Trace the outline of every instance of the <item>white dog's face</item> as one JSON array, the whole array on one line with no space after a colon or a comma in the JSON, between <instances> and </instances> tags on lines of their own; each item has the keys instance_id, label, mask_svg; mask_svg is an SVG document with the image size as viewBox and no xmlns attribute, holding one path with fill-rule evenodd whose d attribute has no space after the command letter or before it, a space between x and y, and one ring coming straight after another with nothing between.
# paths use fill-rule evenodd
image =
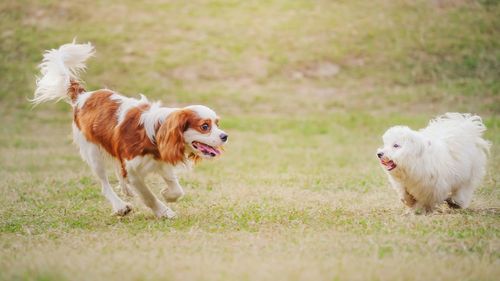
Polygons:
<instances>
[{"instance_id":1,"label":"white dog's face","mask_svg":"<svg viewBox=\"0 0 500 281\"><path fill-rule=\"evenodd\" d=\"M396 126L387 130L383 136L384 146L377 150L377 156L380 160L382 166L388 171L393 171L399 168L404 168L405 164L421 156L425 147L424 145L424 141L417 131L416 132L405 126Z\"/></svg>"}]
</instances>

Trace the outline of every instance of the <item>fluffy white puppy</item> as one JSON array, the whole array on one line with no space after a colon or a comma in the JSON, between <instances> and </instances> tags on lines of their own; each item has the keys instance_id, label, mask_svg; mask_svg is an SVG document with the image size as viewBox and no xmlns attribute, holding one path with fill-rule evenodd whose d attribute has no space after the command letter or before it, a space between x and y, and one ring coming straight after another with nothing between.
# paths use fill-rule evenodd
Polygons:
<instances>
[{"instance_id":1,"label":"fluffy white puppy","mask_svg":"<svg viewBox=\"0 0 500 281\"><path fill-rule=\"evenodd\" d=\"M384 147L377 149L377 154L393 188L397 190L403 203L415 211L431 212L436 205L446 201L451 208L468 208L474 191L484 177L487 158L489 153L490 143L481 137L486 129L480 117L476 115L456 113L447 113L429 122L427 127L418 131L413 130L406 126L395 126L387 130L383 136Z\"/></svg>"}]
</instances>

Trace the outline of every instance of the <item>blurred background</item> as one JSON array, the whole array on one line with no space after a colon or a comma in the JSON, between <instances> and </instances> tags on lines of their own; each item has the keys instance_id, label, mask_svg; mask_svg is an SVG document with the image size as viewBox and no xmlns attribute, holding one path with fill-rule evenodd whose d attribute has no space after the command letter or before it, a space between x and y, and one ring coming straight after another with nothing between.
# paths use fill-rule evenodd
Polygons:
<instances>
[{"instance_id":1,"label":"blurred background","mask_svg":"<svg viewBox=\"0 0 500 281\"><path fill-rule=\"evenodd\" d=\"M360 111L386 115L395 112L433 115L451 110L476 112L485 115L499 114L499 15L497 1L447 0L397 1L110 1L2 1L1 66L1 103L24 103L33 90L34 76L43 50L54 48L75 38L80 42L91 41L96 47L98 56L89 63L88 88L110 87L130 96L140 92L169 103L209 103L226 114L297 114Z\"/></svg>"},{"instance_id":2,"label":"blurred background","mask_svg":"<svg viewBox=\"0 0 500 281\"><path fill-rule=\"evenodd\" d=\"M500 158L496 146L500 139L500 6L497 0L389 0L159 1L3 1L0 7L0 278L21 280L158 279L246 280L251 279L328 280L361 279L406 280L453 279L490 280L499 275L498 252ZM158 221L133 197L135 211L124 219L113 217L96 181L71 142L71 108L66 103L44 104L33 109L28 100L32 96L43 52L74 40L93 43L97 52L83 77L88 91L106 87L135 98L141 93L170 107L201 104L211 107L222 117L221 125L231 136L222 159L202 162L192 173L182 173L182 182L188 195L173 207L180 217L174 221ZM445 215L407 218L400 215L404 212L375 158L375 150L381 143L381 135L390 125L405 124L417 129L425 126L430 118L448 111L470 112L481 115L489 129L485 137L494 143L487 177L475 197L470 211L442 211ZM156 192L163 186L161 179L153 176L148 182Z\"/></svg>"}]
</instances>

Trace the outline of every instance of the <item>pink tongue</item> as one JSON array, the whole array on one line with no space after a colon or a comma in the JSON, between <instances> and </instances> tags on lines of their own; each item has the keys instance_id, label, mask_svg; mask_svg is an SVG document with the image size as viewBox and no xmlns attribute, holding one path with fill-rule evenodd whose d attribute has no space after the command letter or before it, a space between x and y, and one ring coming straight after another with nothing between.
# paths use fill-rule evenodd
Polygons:
<instances>
[{"instance_id":1,"label":"pink tongue","mask_svg":"<svg viewBox=\"0 0 500 281\"><path fill-rule=\"evenodd\" d=\"M216 155L220 154L220 152L216 149L210 146L200 143L198 143L198 145L200 149L203 153L208 153L208 154L212 153Z\"/></svg>"}]
</instances>

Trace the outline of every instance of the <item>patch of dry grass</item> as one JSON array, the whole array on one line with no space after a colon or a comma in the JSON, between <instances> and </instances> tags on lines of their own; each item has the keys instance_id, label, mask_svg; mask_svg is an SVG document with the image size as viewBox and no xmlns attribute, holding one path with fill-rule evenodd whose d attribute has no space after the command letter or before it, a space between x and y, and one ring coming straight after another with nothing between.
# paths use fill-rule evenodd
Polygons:
<instances>
[{"instance_id":1,"label":"patch of dry grass","mask_svg":"<svg viewBox=\"0 0 500 281\"><path fill-rule=\"evenodd\" d=\"M431 239L424 243L396 235L390 237L379 235L355 236L335 231L321 231L306 229L282 230L271 228L254 233L230 232L222 235L194 230L187 232L151 232L135 235L118 231L109 231L93 234L85 231L66 234L55 241L47 237L27 238L16 238L14 243L2 243L3 247L13 252L7 260L8 267L11 271L24 272L28 276L35 274L51 279L85 280L92 279L134 280L138 279L207 280L285 280L380 279L397 280L460 279L489 279L498 274L498 269L490 265L496 261L492 258L472 256L461 253L450 253L445 247L453 248L452 243L439 239ZM467 245L453 245L459 249Z\"/></svg>"}]
</instances>

